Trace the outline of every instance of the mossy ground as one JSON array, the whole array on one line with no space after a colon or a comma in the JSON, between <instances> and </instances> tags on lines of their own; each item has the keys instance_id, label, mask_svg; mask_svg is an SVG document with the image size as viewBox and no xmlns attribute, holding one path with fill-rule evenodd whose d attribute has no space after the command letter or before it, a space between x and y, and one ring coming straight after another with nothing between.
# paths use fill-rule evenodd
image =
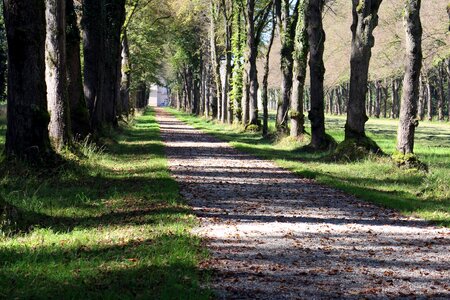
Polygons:
<instances>
[{"instance_id":1,"label":"mossy ground","mask_svg":"<svg viewBox=\"0 0 450 300\"><path fill-rule=\"evenodd\" d=\"M179 197L177 183L170 177L159 134L159 128L152 113L147 112L110 139L117 141L100 150L91 144L82 145L84 159L67 154L68 163L55 170L32 170L18 166L13 169L4 168L0 183L0 194L24 213L28 222L26 232L0 236L0 299L209 299L210 293L199 286L206 280L198 268L198 262L206 256L198 238L190 234L190 230L196 223L194 216ZM5 124L3 119L0 126L0 143L4 143Z\"/></svg>"},{"instance_id":2,"label":"mossy ground","mask_svg":"<svg viewBox=\"0 0 450 300\"><path fill-rule=\"evenodd\" d=\"M315 179L320 183L334 187L380 205L393 208L405 214L418 216L444 226L450 226L450 123L422 122L417 129L416 138L416 153L420 160L428 165L429 171L425 172L409 169L399 168L389 156L395 152L397 120L377 119L371 119L367 124L368 135L388 156L370 155L356 161L330 161L331 152L310 152L304 147L308 142L307 138L303 141L263 138L260 133L245 132L238 127L219 124L213 121L170 110L179 118L198 128L219 138L230 142L236 148L260 157L273 160L279 165L291 170L301 176ZM327 132L338 142L342 142L344 138L345 117L327 116L326 123ZM274 116L272 116L269 126L273 135L274 129Z\"/></svg>"}]
</instances>

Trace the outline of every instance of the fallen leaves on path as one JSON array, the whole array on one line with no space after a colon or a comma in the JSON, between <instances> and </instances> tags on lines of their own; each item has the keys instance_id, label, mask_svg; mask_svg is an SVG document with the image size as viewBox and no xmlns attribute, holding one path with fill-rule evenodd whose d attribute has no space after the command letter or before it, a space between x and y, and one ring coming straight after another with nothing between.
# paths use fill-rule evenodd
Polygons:
<instances>
[{"instance_id":1,"label":"fallen leaves on path","mask_svg":"<svg viewBox=\"0 0 450 300\"><path fill-rule=\"evenodd\" d=\"M182 196L192 205L202 224L195 231L203 237L212 254L211 258L202 264L203 268L215 270L212 285L220 299L317 299L344 298L357 299L394 298L414 299L419 298L450 299L450 229L436 228L421 220L403 217L394 211L380 208L335 190L317 184L312 180L300 178L268 161L238 152L227 144L180 122L162 110L156 110L166 148L172 174L179 184Z\"/></svg>"}]
</instances>

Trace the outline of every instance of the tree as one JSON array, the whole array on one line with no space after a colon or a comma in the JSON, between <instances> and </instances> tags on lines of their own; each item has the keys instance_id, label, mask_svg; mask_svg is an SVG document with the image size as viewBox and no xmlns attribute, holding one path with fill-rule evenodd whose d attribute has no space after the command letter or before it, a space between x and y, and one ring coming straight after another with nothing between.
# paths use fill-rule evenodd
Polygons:
<instances>
[{"instance_id":1,"label":"tree","mask_svg":"<svg viewBox=\"0 0 450 300\"><path fill-rule=\"evenodd\" d=\"M72 135L76 138L84 138L90 133L89 114L83 91L82 75L80 53L80 33L77 20L77 15L75 9L74 0L66 0L66 48L67 80L68 97L70 116L70 123L72 131Z\"/></svg>"},{"instance_id":2,"label":"tree","mask_svg":"<svg viewBox=\"0 0 450 300\"><path fill-rule=\"evenodd\" d=\"M310 53L309 65L310 69L311 99L311 108L308 116L311 123L311 141L310 146L314 149L326 149L330 146L331 138L325 134L324 99L324 79L325 69L323 59L325 36L322 23L322 15L324 4L324 0L309 0L307 11L308 24L307 28ZM365 112L365 95L363 100L364 114Z\"/></svg>"},{"instance_id":3,"label":"tree","mask_svg":"<svg viewBox=\"0 0 450 300\"><path fill-rule=\"evenodd\" d=\"M281 46L281 67L282 75L281 94L282 92L281 100L278 104L276 122L277 130L281 132L287 132L287 115L290 102L292 86L293 53L294 47L294 43L293 43L298 15L298 9L299 1L297 0L292 15L291 10L290 1L286 0L274 0L277 17L277 23L278 23Z\"/></svg>"},{"instance_id":4,"label":"tree","mask_svg":"<svg viewBox=\"0 0 450 300\"><path fill-rule=\"evenodd\" d=\"M419 97L419 91L420 77L422 65L422 27L420 17L421 0L405 0L404 23L406 34L406 70L403 82L403 93L400 112L400 120L397 141L397 150L403 154L414 153L414 139L415 129L418 125L417 114L417 104Z\"/></svg>"},{"instance_id":5,"label":"tree","mask_svg":"<svg viewBox=\"0 0 450 300\"><path fill-rule=\"evenodd\" d=\"M308 26L307 17L307 10L309 6L309 0L300 0L297 25L296 26L296 30L294 44L293 84L290 116L291 120L290 137L299 137L305 132L304 123L304 115L303 111L304 101L304 88L306 77L308 53L309 49L308 34L307 30Z\"/></svg>"},{"instance_id":6,"label":"tree","mask_svg":"<svg viewBox=\"0 0 450 300\"><path fill-rule=\"evenodd\" d=\"M248 79L249 107L249 116L248 125L255 125L259 127L261 125L258 116L258 92L259 86L257 72L257 61L258 49L261 39L262 32L266 24L267 19L272 7L271 1L267 2L266 6L255 13L256 5L255 0L247 0L246 13L245 13L247 28L246 32L247 34L246 59L245 72Z\"/></svg>"},{"instance_id":7,"label":"tree","mask_svg":"<svg viewBox=\"0 0 450 300\"><path fill-rule=\"evenodd\" d=\"M213 70L214 80L216 87L216 94L220 100L222 93L222 85L220 77L220 58L218 54L218 48L217 46L218 42L218 38L216 33L217 29L218 17L218 12L219 8L217 4L216 4L214 0L210 0L210 49L213 65ZM213 107L213 111L216 110L216 118L220 120L221 110L220 105L221 101L217 100L217 107L215 110Z\"/></svg>"},{"instance_id":8,"label":"tree","mask_svg":"<svg viewBox=\"0 0 450 300\"><path fill-rule=\"evenodd\" d=\"M224 29L225 33L225 71L223 83L221 110L222 108L221 117L221 121L225 123L225 122L232 123L233 113L233 106L230 100L229 96L231 89L232 63L232 38L233 20L234 0L221 0L221 5L220 5L223 18Z\"/></svg>"},{"instance_id":9,"label":"tree","mask_svg":"<svg viewBox=\"0 0 450 300\"><path fill-rule=\"evenodd\" d=\"M364 144L363 140L367 140L365 133L365 124L368 119L365 110L365 102L367 90L368 72L371 55L371 50L375 43L373 31L378 24L378 10L383 0L352 0L352 8L353 20L351 28L352 34L350 69L350 91L347 115L347 119L345 127L345 141L353 140L357 143Z\"/></svg>"},{"instance_id":10,"label":"tree","mask_svg":"<svg viewBox=\"0 0 450 300\"><path fill-rule=\"evenodd\" d=\"M269 42L267 46L267 50L265 55L264 70L262 85L261 96L263 108L263 121L262 132L263 136L267 136L268 132L268 120L269 116L268 109L268 83L270 59L270 55L274 40L276 27L276 19L274 13L272 16L272 25Z\"/></svg>"},{"instance_id":11,"label":"tree","mask_svg":"<svg viewBox=\"0 0 450 300\"><path fill-rule=\"evenodd\" d=\"M90 115L90 124L93 130L97 133L99 129L102 125L103 117L102 109L103 101L101 94L103 71L102 64L104 59L102 55L104 46L103 41L103 27L104 9L103 0L83 0L83 18L82 20L84 56L84 91Z\"/></svg>"},{"instance_id":12,"label":"tree","mask_svg":"<svg viewBox=\"0 0 450 300\"><path fill-rule=\"evenodd\" d=\"M59 151L69 144L71 138L70 131L70 118L68 98L67 83L66 50L66 1L54 0L46 0L46 61L46 75L47 95L48 109L50 114L49 133L52 144Z\"/></svg>"},{"instance_id":13,"label":"tree","mask_svg":"<svg viewBox=\"0 0 450 300\"><path fill-rule=\"evenodd\" d=\"M0 101L5 101L6 99L6 90L7 84L6 86L7 76L7 45L5 27L3 15L3 8L0 4Z\"/></svg>"},{"instance_id":14,"label":"tree","mask_svg":"<svg viewBox=\"0 0 450 300\"><path fill-rule=\"evenodd\" d=\"M244 52L245 44L244 33L245 29L243 28L244 24L242 15L243 13L243 9L239 0L234 6L233 19L232 42L232 55L234 59L233 70L232 83L231 81L232 90L230 96L232 102L233 102L235 118L239 123L242 122L242 104L243 92L244 70Z\"/></svg>"},{"instance_id":15,"label":"tree","mask_svg":"<svg viewBox=\"0 0 450 300\"><path fill-rule=\"evenodd\" d=\"M117 117L118 113L117 106L120 102L120 84L121 42L120 38L123 24L125 20L125 0L85 0L83 3L83 28L84 60L84 91L90 114L92 130L97 134L104 128L117 126Z\"/></svg>"},{"instance_id":16,"label":"tree","mask_svg":"<svg viewBox=\"0 0 450 300\"><path fill-rule=\"evenodd\" d=\"M127 33L128 32L124 31L122 39L122 53L121 58L122 56L121 67L121 86L120 90L121 98L122 113L126 116L128 116L130 109L130 98L131 76L130 53Z\"/></svg>"},{"instance_id":17,"label":"tree","mask_svg":"<svg viewBox=\"0 0 450 300\"><path fill-rule=\"evenodd\" d=\"M12 158L16 157L31 161L37 161L52 153L48 132L49 116L47 110L45 74L45 0L36 1L32 0L17 1L13 0L3 0L4 13L8 45L8 96L6 145L5 150L7 158Z\"/></svg>"}]
</instances>

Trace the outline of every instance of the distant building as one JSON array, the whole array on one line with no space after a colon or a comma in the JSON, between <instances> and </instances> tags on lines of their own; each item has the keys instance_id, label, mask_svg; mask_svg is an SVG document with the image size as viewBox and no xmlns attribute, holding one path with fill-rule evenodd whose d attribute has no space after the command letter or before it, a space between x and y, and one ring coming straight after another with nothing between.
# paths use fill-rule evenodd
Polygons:
<instances>
[{"instance_id":1,"label":"distant building","mask_svg":"<svg viewBox=\"0 0 450 300\"><path fill-rule=\"evenodd\" d=\"M154 84L150 86L149 105L149 106L156 107L163 107L168 106L170 101L167 88L159 86L155 84Z\"/></svg>"}]
</instances>

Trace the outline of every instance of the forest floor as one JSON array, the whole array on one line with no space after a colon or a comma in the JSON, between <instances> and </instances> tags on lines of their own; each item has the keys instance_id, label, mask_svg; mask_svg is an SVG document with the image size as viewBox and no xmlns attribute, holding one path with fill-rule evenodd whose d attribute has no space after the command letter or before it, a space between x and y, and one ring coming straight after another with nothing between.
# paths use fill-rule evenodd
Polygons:
<instances>
[{"instance_id":1,"label":"forest floor","mask_svg":"<svg viewBox=\"0 0 450 300\"><path fill-rule=\"evenodd\" d=\"M207 255L201 246L200 239L190 233L197 222L190 209L179 196L178 186L169 174L157 124L152 113L148 112L109 138L106 148L101 149L89 144L79 145L83 154L82 158L66 155L67 164L55 170L31 170L26 166L15 166L3 165L0 180L0 196L17 206L30 226L27 231L11 235L0 234L0 299L181 299L208 299L210 294L200 285L208 275L198 271L198 265ZM4 144L5 120L0 118L0 144Z\"/></svg>"},{"instance_id":2,"label":"forest floor","mask_svg":"<svg viewBox=\"0 0 450 300\"><path fill-rule=\"evenodd\" d=\"M193 207L202 224L194 230L204 238L213 256L202 264L205 269L213 269L212 287L223 299L317 299L342 298L353 299L386 297L412 299L431 297L445 299L450 298L450 280L448 276L450 256L450 229L432 226L427 221L401 215L396 211L379 207L337 190L319 184L312 179L304 178L271 162L237 150L224 141L200 131L180 121L173 116L173 110L168 111L159 109L157 115L169 162L170 170L180 186L180 193ZM188 119L188 115L177 113L178 118Z\"/></svg>"}]
</instances>

